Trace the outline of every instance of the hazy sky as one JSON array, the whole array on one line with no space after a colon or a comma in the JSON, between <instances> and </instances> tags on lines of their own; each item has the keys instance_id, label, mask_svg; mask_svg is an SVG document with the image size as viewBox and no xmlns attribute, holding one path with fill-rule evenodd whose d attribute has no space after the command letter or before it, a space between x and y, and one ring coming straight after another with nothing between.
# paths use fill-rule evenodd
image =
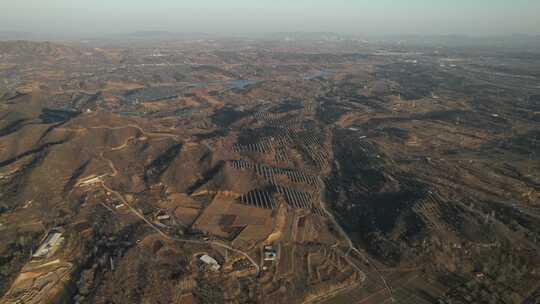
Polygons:
<instances>
[{"instance_id":1,"label":"hazy sky","mask_svg":"<svg viewBox=\"0 0 540 304\"><path fill-rule=\"evenodd\" d=\"M525 33L540 34L540 0L267 0L0 0L0 31L21 31L43 33L67 33L88 34L117 33L147 30L162 30L180 32L211 32L215 33L240 32L325 31L365 34L494 34Z\"/></svg>"}]
</instances>

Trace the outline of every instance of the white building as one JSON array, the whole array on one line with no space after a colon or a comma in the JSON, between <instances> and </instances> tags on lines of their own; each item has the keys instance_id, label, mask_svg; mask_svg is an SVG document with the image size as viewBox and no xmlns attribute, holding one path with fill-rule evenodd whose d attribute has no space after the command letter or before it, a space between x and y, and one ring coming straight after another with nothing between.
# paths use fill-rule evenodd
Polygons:
<instances>
[{"instance_id":1,"label":"white building","mask_svg":"<svg viewBox=\"0 0 540 304\"><path fill-rule=\"evenodd\" d=\"M200 257L200 259L201 261L210 266L212 270L218 271L220 268L221 267L217 261L213 258L208 255L205 254Z\"/></svg>"}]
</instances>

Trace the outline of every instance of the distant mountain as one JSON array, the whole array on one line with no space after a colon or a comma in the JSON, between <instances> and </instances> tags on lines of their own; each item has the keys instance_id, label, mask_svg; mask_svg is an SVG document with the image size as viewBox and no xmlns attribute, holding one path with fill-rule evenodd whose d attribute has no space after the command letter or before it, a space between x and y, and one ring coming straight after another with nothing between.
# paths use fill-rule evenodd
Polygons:
<instances>
[{"instance_id":1,"label":"distant mountain","mask_svg":"<svg viewBox=\"0 0 540 304\"><path fill-rule=\"evenodd\" d=\"M79 56L83 53L80 48L63 45L50 42L39 42L18 40L16 41L0 41L0 54L4 55L19 56L17 57L26 56L31 56L35 58L44 57L68 57Z\"/></svg>"},{"instance_id":2,"label":"distant mountain","mask_svg":"<svg viewBox=\"0 0 540 304\"><path fill-rule=\"evenodd\" d=\"M115 61L117 58L116 54L105 51L101 49L87 47L76 44L64 44L47 41L38 41L16 40L14 41L0 41L0 59L7 62L14 63L33 64L42 63L55 64L61 62L75 62L79 63L84 62L91 63Z\"/></svg>"},{"instance_id":3,"label":"distant mountain","mask_svg":"<svg viewBox=\"0 0 540 304\"><path fill-rule=\"evenodd\" d=\"M218 36L210 34L199 32L179 32L157 31L136 31L136 32L116 34L108 35L102 38L109 38L127 40L159 40L163 41L172 40L190 40L207 39L212 38Z\"/></svg>"},{"instance_id":4,"label":"distant mountain","mask_svg":"<svg viewBox=\"0 0 540 304\"><path fill-rule=\"evenodd\" d=\"M329 32L277 32L275 33L261 34L260 37L269 39L288 40L341 40L354 38L354 36L344 34Z\"/></svg>"},{"instance_id":5,"label":"distant mountain","mask_svg":"<svg viewBox=\"0 0 540 304\"><path fill-rule=\"evenodd\" d=\"M383 42L388 42L399 43L412 46L435 46L458 47L502 47L509 48L540 47L540 35L535 35L515 34L513 35L481 36L457 35L393 35L375 36L374 39Z\"/></svg>"},{"instance_id":6,"label":"distant mountain","mask_svg":"<svg viewBox=\"0 0 540 304\"><path fill-rule=\"evenodd\" d=\"M31 33L26 32L12 31L0 31L0 40L31 40L35 39L35 35Z\"/></svg>"}]
</instances>

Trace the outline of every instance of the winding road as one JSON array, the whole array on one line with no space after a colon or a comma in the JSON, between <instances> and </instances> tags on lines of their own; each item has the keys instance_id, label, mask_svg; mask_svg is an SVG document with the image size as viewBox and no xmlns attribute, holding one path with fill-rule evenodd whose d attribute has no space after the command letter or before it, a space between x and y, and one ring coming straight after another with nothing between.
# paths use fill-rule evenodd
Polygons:
<instances>
[{"instance_id":1,"label":"winding road","mask_svg":"<svg viewBox=\"0 0 540 304\"><path fill-rule=\"evenodd\" d=\"M221 242L213 240L211 241L184 239L171 236L166 233L147 219L139 212L124 198L122 194L108 186L102 178L103 177L114 177L119 173L112 161L104 156L105 150L99 155L103 160L107 162L112 172L102 175L98 183L108 192L115 196L118 199L133 213L147 224L164 238L170 241L176 242L207 245L218 247L229 250L243 256L251 262L256 269L256 275L259 275L260 271L260 266L248 253ZM116 151L124 148L128 146L129 142L133 137L129 137L125 143L118 147L110 148L110 151ZM138 126L130 125L126 127L135 127L140 130L142 134L148 134L143 129ZM169 136L170 134L167 135L160 133L159 136ZM118 130L123 127L117 127Z\"/></svg>"},{"instance_id":2,"label":"winding road","mask_svg":"<svg viewBox=\"0 0 540 304\"><path fill-rule=\"evenodd\" d=\"M355 247L352 241L342 227L337 221L334 216L327 208L325 201L325 192L324 185L320 192L320 201L321 207L326 214L333 223L337 228L348 243L348 251L344 254L344 258L356 269L362 273L364 273L359 268L349 257L350 251L354 252L359 256L370 264L371 264L383 283L390 297L392 303L395 301L391 288L380 271L378 269L376 265L371 261L367 255L363 253ZM319 175L319 181L322 186L324 183Z\"/></svg>"}]
</instances>

